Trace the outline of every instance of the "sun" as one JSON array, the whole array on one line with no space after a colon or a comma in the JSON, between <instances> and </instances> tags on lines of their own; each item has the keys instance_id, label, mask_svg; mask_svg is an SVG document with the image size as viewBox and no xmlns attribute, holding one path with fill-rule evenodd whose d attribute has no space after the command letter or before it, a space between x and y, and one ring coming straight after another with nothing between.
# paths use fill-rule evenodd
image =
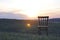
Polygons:
<instances>
[{"instance_id":1,"label":"sun","mask_svg":"<svg viewBox=\"0 0 60 40\"><path fill-rule=\"evenodd\" d=\"M27 13L28 17L37 17L37 15L33 13L28 13L28 15Z\"/></svg>"},{"instance_id":2,"label":"sun","mask_svg":"<svg viewBox=\"0 0 60 40\"><path fill-rule=\"evenodd\" d=\"M30 11L26 11L25 13L28 17L32 18L33 17L37 17L38 15L35 9L34 11L30 10L28 10Z\"/></svg>"}]
</instances>

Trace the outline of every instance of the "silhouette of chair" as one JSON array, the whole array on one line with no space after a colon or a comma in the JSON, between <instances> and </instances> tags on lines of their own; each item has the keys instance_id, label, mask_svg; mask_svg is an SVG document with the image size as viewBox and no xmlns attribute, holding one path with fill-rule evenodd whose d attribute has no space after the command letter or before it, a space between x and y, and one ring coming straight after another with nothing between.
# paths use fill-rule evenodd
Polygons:
<instances>
[{"instance_id":1,"label":"silhouette of chair","mask_svg":"<svg viewBox=\"0 0 60 40\"><path fill-rule=\"evenodd\" d=\"M38 31L39 35L45 34L45 32L47 36L48 34L48 22L49 16L38 16ZM46 31L43 33L41 32Z\"/></svg>"}]
</instances>

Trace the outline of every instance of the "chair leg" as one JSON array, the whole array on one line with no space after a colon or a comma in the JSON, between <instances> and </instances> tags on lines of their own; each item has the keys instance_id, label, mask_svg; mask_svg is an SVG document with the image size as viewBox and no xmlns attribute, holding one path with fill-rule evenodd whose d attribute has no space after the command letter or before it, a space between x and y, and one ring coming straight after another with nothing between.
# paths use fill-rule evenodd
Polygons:
<instances>
[{"instance_id":1,"label":"chair leg","mask_svg":"<svg viewBox=\"0 0 60 40\"><path fill-rule=\"evenodd\" d=\"M38 29L38 34L41 35L41 28Z\"/></svg>"},{"instance_id":2,"label":"chair leg","mask_svg":"<svg viewBox=\"0 0 60 40\"><path fill-rule=\"evenodd\" d=\"M48 37L48 28L46 28L46 34Z\"/></svg>"}]
</instances>

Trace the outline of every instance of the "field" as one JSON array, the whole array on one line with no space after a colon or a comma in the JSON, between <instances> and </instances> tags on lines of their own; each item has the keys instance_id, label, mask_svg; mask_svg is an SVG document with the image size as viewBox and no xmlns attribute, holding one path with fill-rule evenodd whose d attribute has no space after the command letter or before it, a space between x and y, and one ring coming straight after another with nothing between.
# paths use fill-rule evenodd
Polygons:
<instances>
[{"instance_id":1,"label":"field","mask_svg":"<svg viewBox=\"0 0 60 40\"><path fill-rule=\"evenodd\" d=\"M31 25L33 26L30 28L26 28L25 24L28 23L32 22L33 21L29 21L29 19L27 23L27 21L18 21L14 20L16 21L12 20L8 21L10 20L2 20L4 21L0 20L0 40L60 40L60 23L54 23L56 22L52 23L54 22L50 23L49 22L48 35L49 36L43 35L39 35L37 31L37 23L38 22L34 21L33 22Z\"/></svg>"},{"instance_id":2,"label":"field","mask_svg":"<svg viewBox=\"0 0 60 40\"><path fill-rule=\"evenodd\" d=\"M40 35L29 34L23 33L15 33L11 32L13 33L9 32L11 33L5 32L0 32L0 40L60 40L60 37L58 37L50 35L49 36L43 35L44 36Z\"/></svg>"}]
</instances>

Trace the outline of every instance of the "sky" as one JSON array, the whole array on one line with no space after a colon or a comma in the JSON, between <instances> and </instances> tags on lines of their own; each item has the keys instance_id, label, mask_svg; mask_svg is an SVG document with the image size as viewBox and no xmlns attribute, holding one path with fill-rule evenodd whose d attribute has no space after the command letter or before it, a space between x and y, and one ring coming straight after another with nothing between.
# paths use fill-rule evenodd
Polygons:
<instances>
[{"instance_id":1,"label":"sky","mask_svg":"<svg viewBox=\"0 0 60 40\"><path fill-rule=\"evenodd\" d=\"M51 17L49 18L55 18L56 16L56 18L60 17L60 0L0 0L0 12L14 12L14 14L21 14L26 15L30 17L34 17L46 15L45 16L47 15Z\"/></svg>"}]
</instances>

